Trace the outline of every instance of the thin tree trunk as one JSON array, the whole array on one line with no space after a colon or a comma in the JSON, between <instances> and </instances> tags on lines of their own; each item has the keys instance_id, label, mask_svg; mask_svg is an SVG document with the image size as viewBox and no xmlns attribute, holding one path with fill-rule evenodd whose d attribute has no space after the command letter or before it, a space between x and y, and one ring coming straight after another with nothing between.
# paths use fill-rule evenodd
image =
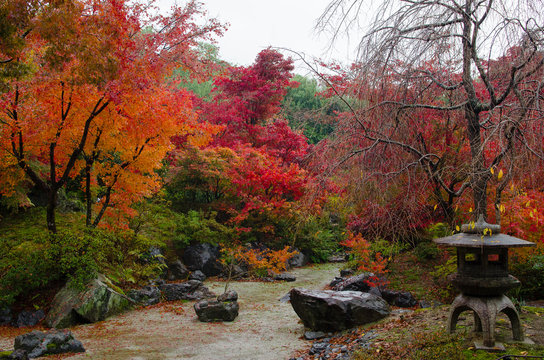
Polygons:
<instances>
[{"instance_id":1,"label":"thin tree trunk","mask_svg":"<svg viewBox=\"0 0 544 360\"><path fill-rule=\"evenodd\" d=\"M47 211L47 226L48 230L52 233L56 233L57 232L56 223L55 212L57 201L57 194L58 190L54 188L49 189Z\"/></svg>"},{"instance_id":2,"label":"thin tree trunk","mask_svg":"<svg viewBox=\"0 0 544 360\"><path fill-rule=\"evenodd\" d=\"M91 226L92 216L92 207L91 188L90 190L91 184L91 169L92 163L89 159L86 161L85 174L85 179L86 183L85 187L86 205L86 226L89 227Z\"/></svg>"}]
</instances>

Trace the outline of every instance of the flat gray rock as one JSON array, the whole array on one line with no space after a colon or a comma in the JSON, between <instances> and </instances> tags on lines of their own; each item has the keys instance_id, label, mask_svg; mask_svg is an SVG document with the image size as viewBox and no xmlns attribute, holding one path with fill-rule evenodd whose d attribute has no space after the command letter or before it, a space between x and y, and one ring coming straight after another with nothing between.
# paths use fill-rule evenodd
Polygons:
<instances>
[{"instance_id":1,"label":"flat gray rock","mask_svg":"<svg viewBox=\"0 0 544 360\"><path fill-rule=\"evenodd\" d=\"M365 324L377 321L389 315L390 311L389 306L386 301L381 298L371 294L353 291L311 290L295 288L290 291L291 304L294 310L301 319L305 326L315 330L328 331L338 331Z\"/></svg>"}]
</instances>

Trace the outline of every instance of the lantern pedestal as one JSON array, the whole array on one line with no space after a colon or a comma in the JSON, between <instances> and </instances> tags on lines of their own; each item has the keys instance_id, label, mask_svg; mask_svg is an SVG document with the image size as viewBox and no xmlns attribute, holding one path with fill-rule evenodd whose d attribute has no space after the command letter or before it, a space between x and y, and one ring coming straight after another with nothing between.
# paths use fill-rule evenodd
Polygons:
<instances>
[{"instance_id":1,"label":"lantern pedestal","mask_svg":"<svg viewBox=\"0 0 544 360\"><path fill-rule=\"evenodd\" d=\"M510 299L504 295L492 297L479 297L461 294L457 296L451 306L450 313L447 326L450 333L454 333L459 315L463 312L469 310L473 311L474 317L474 330L483 334L483 348L490 350L496 349L497 351L505 348L501 346L496 346L494 338L495 323L497 315L501 312L507 315L511 323L513 334L513 339L517 341L523 341L524 339L519 315L514 305Z\"/></svg>"}]
</instances>

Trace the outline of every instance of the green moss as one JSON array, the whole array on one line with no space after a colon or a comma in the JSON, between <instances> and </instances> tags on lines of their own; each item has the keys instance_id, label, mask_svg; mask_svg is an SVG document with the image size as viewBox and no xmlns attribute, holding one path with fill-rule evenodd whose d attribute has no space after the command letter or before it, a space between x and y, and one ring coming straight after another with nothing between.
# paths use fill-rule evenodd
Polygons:
<instances>
[{"instance_id":1,"label":"green moss","mask_svg":"<svg viewBox=\"0 0 544 360\"><path fill-rule=\"evenodd\" d=\"M544 308L540 307L527 306L523 306L522 309L525 312L527 312L535 314L540 316L540 315L544 314Z\"/></svg>"},{"instance_id":2,"label":"green moss","mask_svg":"<svg viewBox=\"0 0 544 360\"><path fill-rule=\"evenodd\" d=\"M8 358L12 353L12 351L0 351L0 359L8 359Z\"/></svg>"}]
</instances>

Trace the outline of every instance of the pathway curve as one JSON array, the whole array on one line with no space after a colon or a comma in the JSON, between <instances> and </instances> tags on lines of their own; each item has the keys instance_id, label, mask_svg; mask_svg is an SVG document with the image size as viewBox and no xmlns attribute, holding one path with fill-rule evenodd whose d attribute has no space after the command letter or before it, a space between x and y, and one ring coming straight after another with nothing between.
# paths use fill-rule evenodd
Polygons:
<instances>
[{"instance_id":1,"label":"pathway curve","mask_svg":"<svg viewBox=\"0 0 544 360\"><path fill-rule=\"evenodd\" d=\"M294 269L290 272L297 277L297 281L289 283L279 282L270 283L254 282L232 282L229 288L238 292L239 296L240 313L236 321L229 323L202 323L198 321L193 308L194 302L178 302L152 308L134 310L99 323L77 326L71 329L75 337L83 343L87 351L83 354L66 357L66 359L152 360L177 359L209 360L214 359L236 359L275 360L288 359L297 350L310 344L300 338L305 330L289 303L279 301L292 287L302 287L320 289L338 275L338 264L323 264L310 267ZM225 282L213 282L205 281L205 285L218 294L222 293Z\"/></svg>"}]
</instances>

